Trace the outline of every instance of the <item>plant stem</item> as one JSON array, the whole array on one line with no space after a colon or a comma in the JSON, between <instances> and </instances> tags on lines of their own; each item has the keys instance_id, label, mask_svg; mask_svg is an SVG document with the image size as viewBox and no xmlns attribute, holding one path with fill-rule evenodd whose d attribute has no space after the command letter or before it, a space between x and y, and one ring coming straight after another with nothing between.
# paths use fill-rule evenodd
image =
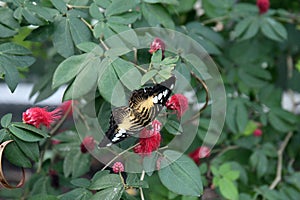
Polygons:
<instances>
[{"instance_id":1,"label":"plant stem","mask_svg":"<svg viewBox=\"0 0 300 200\"><path fill-rule=\"evenodd\" d=\"M63 116L53 128L49 133L50 136L53 136L54 134L59 128L63 123L72 109L72 106L69 106L68 110L65 112ZM50 145L50 141L49 140L47 141L46 142L45 146L41 152L39 161L38 166L36 172L36 173L40 173L42 168L43 161L44 155L46 151Z\"/></svg>"},{"instance_id":2,"label":"plant stem","mask_svg":"<svg viewBox=\"0 0 300 200\"><path fill-rule=\"evenodd\" d=\"M140 192L141 200L145 200L142 187L139 187ZM145 170L143 170L141 176L140 180L143 181L145 176Z\"/></svg>"},{"instance_id":3,"label":"plant stem","mask_svg":"<svg viewBox=\"0 0 300 200\"><path fill-rule=\"evenodd\" d=\"M290 131L286 136L283 142L280 146L279 150L277 152L278 158L277 165L276 176L272 183L269 187L272 190L278 185L282 178L282 166L283 154L286 147L289 141L293 135L292 131L291 133Z\"/></svg>"}]
</instances>

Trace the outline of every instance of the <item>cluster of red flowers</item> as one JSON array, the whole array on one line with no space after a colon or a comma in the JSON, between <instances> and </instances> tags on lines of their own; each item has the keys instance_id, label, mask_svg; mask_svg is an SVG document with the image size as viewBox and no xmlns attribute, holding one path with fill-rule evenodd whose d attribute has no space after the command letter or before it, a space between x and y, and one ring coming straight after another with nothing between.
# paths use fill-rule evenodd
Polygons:
<instances>
[{"instance_id":1,"label":"cluster of red flowers","mask_svg":"<svg viewBox=\"0 0 300 200\"><path fill-rule=\"evenodd\" d=\"M149 130L146 128L143 129L140 133L139 145L134 148L134 152L139 154L142 156L146 155L150 155L151 153L159 148L161 140L160 130L161 124L158 120L154 120L152 123L152 128L153 129Z\"/></svg>"},{"instance_id":2,"label":"cluster of red flowers","mask_svg":"<svg viewBox=\"0 0 300 200\"><path fill-rule=\"evenodd\" d=\"M166 105L167 109L174 110L177 112L177 117L179 118L185 113L188 108L188 100L184 95L180 94L174 94L166 103Z\"/></svg>"},{"instance_id":3,"label":"cluster of red flowers","mask_svg":"<svg viewBox=\"0 0 300 200\"><path fill-rule=\"evenodd\" d=\"M62 115L64 115L67 111L71 110L72 102L71 100L65 102L59 107L52 111L48 111L47 108L34 107L27 109L24 113L23 111L22 119L24 123L32 125L39 129L41 125L47 126L45 127L50 128L51 124L60 119L61 119ZM69 114L71 113L72 114L70 111Z\"/></svg>"}]
</instances>

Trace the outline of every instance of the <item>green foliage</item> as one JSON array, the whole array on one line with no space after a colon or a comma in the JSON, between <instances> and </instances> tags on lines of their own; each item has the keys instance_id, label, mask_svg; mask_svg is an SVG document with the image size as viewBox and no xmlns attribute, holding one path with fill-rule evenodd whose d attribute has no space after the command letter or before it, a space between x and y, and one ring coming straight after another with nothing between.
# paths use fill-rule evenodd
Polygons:
<instances>
[{"instance_id":1,"label":"green foliage","mask_svg":"<svg viewBox=\"0 0 300 200\"><path fill-rule=\"evenodd\" d=\"M216 123L211 121L212 109L220 102L213 100L201 114L199 128L191 146L181 154L178 150L183 144L172 140L179 137L184 141L190 135L189 128L194 127L195 123L189 123L190 113L184 116L181 121L171 112L164 112L160 118L166 117L161 131L164 145L170 143L176 147L165 146L148 156L143 157L140 163L144 168L145 174L127 172L115 174L108 170L100 171L101 164L95 165L95 160L90 154L81 152L81 140L75 129L63 131L52 128L48 130L44 127L38 129L33 126L19 122L13 122L13 115L4 113L1 117L0 142L14 140L5 147L4 157L11 163L19 167L30 168L37 173L29 177L23 188L11 190L1 189L0 196L7 199L77 199L138 200L142 194L149 200L159 199L194 200L211 193L221 199L266 199L275 200L279 199L296 200L300 196L299 151L299 116L296 112L299 105L295 97L299 91L300 64L299 15L300 3L276 0L271 2L269 11L261 15L253 1L217 0L202 0L201 9L195 0L89 0L52 0L48 1L6 0L0 8L0 78L13 93L19 82L37 80L30 96L38 94L36 101L41 101L51 96L59 87L67 87L62 100L74 100L85 103L72 111L77 113L76 118L81 124L75 126L87 136L92 135L98 143L101 138L100 134L108 128L112 107L129 105L127 91L132 91L150 83L159 83L167 79L176 71L178 82L174 91L189 95L191 89L197 94L189 98L189 110L197 109L200 105L196 100L204 101L204 91L190 71L211 85L212 66L205 66L204 62L213 58L221 74L226 90L227 98L223 105L227 106L226 119L222 134L207 158L201 158L199 168L187 155L202 145L208 145L206 131ZM202 46L208 54L196 55L190 52L198 47L185 42L181 37L175 38L167 31L153 34L151 29L143 35L133 29L146 27L161 27L178 31ZM166 49L149 53L150 44L155 37L159 37L166 42ZM283 106L283 95L291 100L292 109L287 110ZM263 135L256 137L252 134L259 128ZM128 141L121 144L128 148L135 140ZM146 44L148 49L135 49ZM88 120L96 116L96 122ZM87 112L95 109L93 115ZM192 85L188 90L186 84ZM56 145L50 142L59 141Z\"/></svg>"}]
</instances>

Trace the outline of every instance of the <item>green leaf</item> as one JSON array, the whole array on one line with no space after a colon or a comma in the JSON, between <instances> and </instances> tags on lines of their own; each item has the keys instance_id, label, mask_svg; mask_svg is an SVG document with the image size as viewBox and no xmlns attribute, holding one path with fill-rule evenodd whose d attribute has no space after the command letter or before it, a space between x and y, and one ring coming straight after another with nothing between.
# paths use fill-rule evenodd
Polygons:
<instances>
[{"instance_id":1,"label":"green leaf","mask_svg":"<svg viewBox=\"0 0 300 200\"><path fill-rule=\"evenodd\" d=\"M84 188L77 188L73 190L72 190L69 192L63 194L59 196L59 199L62 200L71 200L69 199L76 200L88 200L93 196L92 192Z\"/></svg>"},{"instance_id":2,"label":"green leaf","mask_svg":"<svg viewBox=\"0 0 300 200\"><path fill-rule=\"evenodd\" d=\"M158 4L152 4L142 3L141 7L143 15L149 24L150 26L154 26L154 27L161 24L166 28L174 29L175 27L175 25L171 17L167 11L166 11L162 5Z\"/></svg>"},{"instance_id":3,"label":"green leaf","mask_svg":"<svg viewBox=\"0 0 300 200\"><path fill-rule=\"evenodd\" d=\"M179 135L183 133L183 130L181 125L178 121L172 120L169 119L165 125L164 127L168 132L169 133L175 135Z\"/></svg>"},{"instance_id":4,"label":"green leaf","mask_svg":"<svg viewBox=\"0 0 300 200\"><path fill-rule=\"evenodd\" d=\"M90 155L81 153L82 152L77 149L76 149L69 151L64 160L63 166L63 169L65 177L69 177L72 173L72 177L75 178L80 176L89 171L90 165Z\"/></svg>"},{"instance_id":5,"label":"green leaf","mask_svg":"<svg viewBox=\"0 0 300 200\"><path fill-rule=\"evenodd\" d=\"M90 53L88 52L92 52L96 55L102 56L103 54L103 49L97 44L93 42L85 42L81 43L75 46L79 49L85 52Z\"/></svg>"},{"instance_id":6,"label":"green leaf","mask_svg":"<svg viewBox=\"0 0 300 200\"><path fill-rule=\"evenodd\" d=\"M127 1L125 4L123 0L115 0L107 7L105 12L106 16L116 15L122 13L127 12L131 9L133 9L136 5L136 1Z\"/></svg>"},{"instance_id":7,"label":"green leaf","mask_svg":"<svg viewBox=\"0 0 300 200\"><path fill-rule=\"evenodd\" d=\"M90 183L91 183L90 180L89 180L85 178L79 178L71 180L71 184L73 184L75 186L85 188L89 187Z\"/></svg>"},{"instance_id":8,"label":"green leaf","mask_svg":"<svg viewBox=\"0 0 300 200\"><path fill-rule=\"evenodd\" d=\"M236 114L237 100L231 99L226 99L228 100L227 103L227 110L229 110L232 112L227 113L226 117L226 121L225 121L227 125L232 132L236 133L238 132L237 125L236 121L239 119L236 118Z\"/></svg>"},{"instance_id":9,"label":"green leaf","mask_svg":"<svg viewBox=\"0 0 300 200\"><path fill-rule=\"evenodd\" d=\"M120 185L122 185L122 182L120 176L117 174L104 174L106 175L102 175L96 178L93 178L93 180L90 186L89 187L90 190L99 190L108 188L113 187Z\"/></svg>"},{"instance_id":10,"label":"green leaf","mask_svg":"<svg viewBox=\"0 0 300 200\"><path fill-rule=\"evenodd\" d=\"M41 136L37 134L36 134L33 132L16 127L17 126L10 125L8 128L11 133L18 138L24 141L29 142L36 142L41 140L45 138Z\"/></svg>"},{"instance_id":11,"label":"green leaf","mask_svg":"<svg viewBox=\"0 0 300 200\"><path fill-rule=\"evenodd\" d=\"M283 25L275 20L271 18L267 18L268 23L270 24L273 29L280 37L281 38L285 40L286 38L287 40L287 31Z\"/></svg>"},{"instance_id":12,"label":"green leaf","mask_svg":"<svg viewBox=\"0 0 300 200\"><path fill-rule=\"evenodd\" d=\"M247 30L243 36L242 39L244 40L249 39L255 36L258 32L260 25L260 18L256 17L257 18L253 18L252 21Z\"/></svg>"},{"instance_id":13,"label":"green leaf","mask_svg":"<svg viewBox=\"0 0 300 200\"><path fill-rule=\"evenodd\" d=\"M236 112L236 120L237 126L239 133L245 132L244 131L246 126L248 122L248 113L246 107L242 101L237 101Z\"/></svg>"},{"instance_id":14,"label":"green leaf","mask_svg":"<svg viewBox=\"0 0 300 200\"><path fill-rule=\"evenodd\" d=\"M248 122L243 133L245 134L243 135L249 136L247 135L252 135L254 131L257 127L257 124L252 120L248 121Z\"/></svg>"},{"instance_id":15,"label":"green leaf","mask_svg":"<svg viewBox=\"0 0 300 200\"><path fill-rule=\"evenodd\" d=\"M155 76L158 72L158 71L154 69L155 70L151 70L147 72L142 76L141 81L141 85L143 85Z\"/></svg>"},{"instance_id":16,"label":"green leaf","mask_svg":"<svg viewBox=\"0 0 300 200\"><path fill-rule=\"evenodd\" d=\"M89 29L84 23L83 21L75 17L70 17L68 18L70 29L71 34L75 45L77 45L83 42L86 42L91 40L91 33Z\"/></svg>"},{"instance_id":17,"label":"green leaf","mask_svg":"<svg viewBox=\"0 0 300 200\"><path fill-rule=\"evenodd\" d=\"M287 132L294 129L295 128L294 125L295 121L293 120L294 116L291 114L287 114L287 112L286 111L282 111L274 109L268 113L268 120L272 127L277 130L281 132Z\"/></svg>"},{"instance_id":18,"label":"green leaf","mask_svg":"<svg viewBox=\"0 0 300 200\"><path fill-rule=\"evenodd\" d=\"M0 142L1 144L3 140L8 137L9 133L10 132L6 129L0 129Z\"/></svg>"},{"instance_id":19,"label":"green leaf","mask_svg":"<svg viewBox=\"0 0 300 200\"><path fill-rule=\"evenodd\" d=\"M267 37L273 40L275 40L281 42L282 40L282 38L278 35L277 35L275 31L268 22L269 21L264 21L262 22L266 22L262 24L261 29L262 33Z\"/></svg>"},{"instance_id":20,"label":"green leaf","mask_svg":"<svg viewBox=\"0 0 300 200\"><path fill-rule=\"evenodd\" d=\"M61 13L66 13L67 11L67 7L66 3L62 0L50 0L54 7L58 9Z\"/></svg>"},{"instance_id":21,"label":"green leaf","mask_svg":"<svg viewBox=\"0 0 300 200\"><path fill-rule=\"evenodd\" d=\"M195 196L199 196L203 193L203 188L200 175L198 168L192 160L186 156L174 151L168 150L164 152L165 158L161 162L161 166L165 166L158 172L160 179L164 186L173 192L178 193L176 194Z\"/></svg>"},{"instance_id":22,"label":"green leaf","mask_svg":"<svg viewBox=\"0 0 300 200\"><path fill-rule=\"evenodd\" d=\"M77 153L77 151L75 150L71 150L73 151L68 152L64 159L63 165L63 169L64 175L65 177L69 177L72 173L73 167L73 162L74 158Z\"/></svg>"},{"instance_id":23,"label":"green leaf","mask_svg":"<svg viewBox=\"0 0 300 200\"><path fill-rule=\"evenodd\" d=\"M154 52L151 58L151 63L154 64L152 63L156 63L160 64L162 59L162 51L160 48L158 51Z\"/></svg>"},{"instance_id":24,"label":"green leaf","mask_svg":"<svg viewBox=\"0 0 300 200\"><path fill-rule=\"evenodd\" d=\"M39 147L37 142L27 142L20 140L19 139L15 137L13 140L14 140L21 151L30 159L35 162L37 162L39 159Z\"/></svg>"},{"instance_id":25,"label":"green leaf","mask_svg":"<svg viewBox=\"0 0 300 200\"><path fill-rule=\"evenodd\" d=\"M53 195L39 194L38 194L33 196L32 196L27 199L30 200L41 200L39 199L48 200L58 200L60 199Z\"/></svg>"},{"instance_id":26,"label":"green leaf","mask_svg":"<svg viewBox=\"0 0 300 200\"><path fill-rule=\"evenodd\" d=\"M92 17L100 21L103 21L104 20L104 16L103 15L100 11L99 8L96 3L92 3L89 8L89 12Z\"/></svg>"},{"instance_id":27,"label":"green leaf","mask_svg":"<svg viewBox=\"0 0 300 200\"><path fill-rule=\"evenodd\" d=\"M64 57L67 58L74 54L74 47L70 30L69 25L69 19L65 17L62 17L59 21L55 21L54 24L55 30L53 36L53 44L58 53Z\"/></svg>"},{"instance_id":28,"label":"green leaf","mask_svg":"<svg viewBox=\"0 0 300 200\"><path fill-rule=\"evenodd\" d=\"M112 105L116 106L120 106L125 105L126 102L124 89L120 83L120 82L115 72L114 68L111 64L111 62L108 58L104 58L101 64L103 72L99 74L98 82L98 86L100 93L106 101L110 102Z\"/></svg>"},{"instance_id":29,"label":"green leaf","mask_svg":"<svg viewBox=\"0 0 300 200\"><path fill-rule=\"evenodd\" d=\"M1 24L0 25L0 31L1 33L0 38L5 38L15 36L13 35L17 34L17 31L10 29L6 27Z\"/></svg>"},{"instance_id":30,"label":"green leaf","mask_svg":"<svg viewBox=\"0 0 300 200\"><path fill-rule=\"evenodd\" d=\"M263 151L259 150L257 150L251 155L250 160L250 162L251 166L255 168L257 173L258 178L259 177L262 177L266 172L268 168L268 160L266 156Z\"/></svg>"},{"instance_id":31,"label":"green leaf","mask_svg":"<svg viewBox=\"0 0 300 200\"><path fill-rule=\"evenodd\" d=\"M238 171L229 171L225 173L224 172L223 177L224 177L229 180L233 181L239 178L240 174L240 172Z\"/></svg>"},{"instance_id":32,"label":"green leaf","mask_svg":"<svg viewBox=\"0 0 300 200\"><path fill-rule=\"evenodd\" d=\"M76 99L86 94L94 89L95 91L96 89L96 85L98 76L97 71L97 69L101 62L100 57L93 57L89 56L87 57L91 57L84 69L82 69L75 79L75 80L73 83L76 89L73 92L73 98Z\"/></svg>"},{"instance_id":33,"label":"green leaf","mask_svg":"<svg viewBox=\"0 0 300 200\"><path fill-rule=\"evenodd\" d=\"M133 63L126 61L120 58L117 58L117 59L113 61L112 65L117 75L122 83L130 90L134 90L140 88L141 78L142 78L141 74L137 68L135 67Z\"/></svg>"},{"instance_id":34,"label":"green leaf","mask_svg":"<svg viewBox=\"0 0 300 200\"><path fill-rule=\"evenodd\" d=\"M240 37L246 30L249 26L251 22L252 19L250 18L246 18L242 20L243 21L238 22L234 29L235 38L236 37Z\"/></svg>"},{"instance_id":35,"label":"green leaf","mask_svg":"<svg viewBox=\"0 0 300 200\"><path fill-rule=\"evenodd\" d=\"M17 145L16 142L11 142L11 143L7 145L4 151L4 154L8 161L13 164L17 166L22 167L28 168L32 167L30 160L26 157L26 156L20 149Z\"/></svg>"},{"instance_id":36,"label":"green leaf","mask_svg":"<svg viewBox=\"0 0 300 200\"><path fill-rule=\"evenodd\" d=\"M300 60L298 60L296 64L296 68L298 71L299 73L300 71Z\"/></svg>"},{"instance_id":37,"label":"green leaf","mask_svg":"<svg viewBox=\"0 0 300 200\"><path fill-rule=\"evenodd\" d=\"M0 63L0 67L2 67L4 71L5 77L5 81L12 93L16 89L18 82L19 84L20 78L19 73L16 67L14 66L2 65L4 64ZM0 55L0 61L2 60Z\"/></svg>"},{"instance_id":38,"label":"green leaf","mask_svg":"<svg viewBox=\"0 0 300 200\"><path fill-rule=\"evenodd\" d=\"M109 174L109 171L107 170L103 170L105 171L99 171L94 174L91 180L91 182L94 182L102 176Z\"/></svg>"},{"instance_id":39,"label":"green leaf","mask_svg":"<svg viewBox=\"0 0 300 200\"><path fill-rule=\"evenodd\" d=\"M239 198L237 187L235 186L233 182L225 178L221 178L218 183L220 190L221 194L226 198L232 200L238 200Z\"/></svg>"},{"instance_id":40,"label":"green leaf","mask_svg":"<svg viewBox=\"0 0 300 200\"><path fill-rule=\"evenodd\" d=\"M5 115L1 118L1 126L5 128L7 128L10 123L11 123L12 115L13 114L9 113Z\"/></svg>"},{"instance_id":41,"label":"green leaf","mask_svg":"<svg viewBox=\"0 0 300 200\"><path fill-rule=\"evenodd\" d=\"M140 178L137 174L129 173L127 175L126 184L127 186L136 187L134 188L140 187L145 188L149 188L149 186L147 182L145 181L140 180Z\"/></svg>"},{"instance_id":42,"label":"green leaf","mask_svg":"<svg viewBox=\"0 0 300 200\"><path fill-rule=\"evenodd\" d=\"M0 23L4 25L4 27L10 28L10 30L15 30L19 28L20 28L20 26L18 22L13 16L13 11L7 7L1 7L0 10ZM1 34L2 36L2 31Z\"/></svg>"},{"instance_id":43,"label":"green leaf","mask_svg":"<svg viewBox=\"0 0 300 200\"><path fill-rule=\"evenodd\" d=\"M25 129L32 132L37 134L45 138L48 137L49 137L48 134L40 129L37 128L31 125L20 122L15 122L11 123L13 127L14 126L15 126L22 129Z\"/></svg>"},{"instance_id":44,"label":"green leaf","mask_svg":"<svg viewBox=\"0 0 300 200\"><path fill-rule=\"evenodd\" d=\"M90 54L82 54L80 55L72 56L64 60L57 68L53 76L52 87L52 88L56 88L72 80L89 62L88 55Z\"/></svg>"},{"instance_id":45,"label":"green leaf","mask_svg":"<svg viewBox=\"0 0 300 200\"><path fill-rule=\"evenodd\" d=\"M110 22L108 23L123 24L131 24L135 22L140 16L140 13L138 12L126 12L128 13L124 13L117 16L110 16L108 20Z\"/></svg>"},{"instance_id":46,"label":"green leaf","mask_svg":"<svg viewBox=\"0 0 300 200\"><path fill-rule=\"evenodd\" d=\"M90 200L98 200L102 199L109 200L117 200L121 199L122 195L124 191L124 188L122 184L120 184L114 187L107 188L98 192L94 195L92 197Z\"/></svg>"}]
</instances>

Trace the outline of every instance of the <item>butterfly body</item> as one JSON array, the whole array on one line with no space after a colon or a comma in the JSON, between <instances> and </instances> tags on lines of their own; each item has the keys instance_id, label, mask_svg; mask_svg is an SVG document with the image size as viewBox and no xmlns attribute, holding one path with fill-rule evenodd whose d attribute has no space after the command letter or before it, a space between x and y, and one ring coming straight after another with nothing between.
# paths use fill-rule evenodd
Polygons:
<instances>
[{"instance_id":1,"label":"butterfly body","mask_svg":"<svg viewBox=\"0 0 300 200\"><path fill-rule=\"evenodd\" d=\"M123 106L113 109L110 119L110 126L106 133L104 139L100 142L99 147L111 146L111 145L119 142L131 135L136 134L151 123L160 112L170 96L176 80L175 76L172 77L161 83L155 85L151 87L148 87L133 91L129 100L129 106Z\"/></svg>"}]
</instances>

